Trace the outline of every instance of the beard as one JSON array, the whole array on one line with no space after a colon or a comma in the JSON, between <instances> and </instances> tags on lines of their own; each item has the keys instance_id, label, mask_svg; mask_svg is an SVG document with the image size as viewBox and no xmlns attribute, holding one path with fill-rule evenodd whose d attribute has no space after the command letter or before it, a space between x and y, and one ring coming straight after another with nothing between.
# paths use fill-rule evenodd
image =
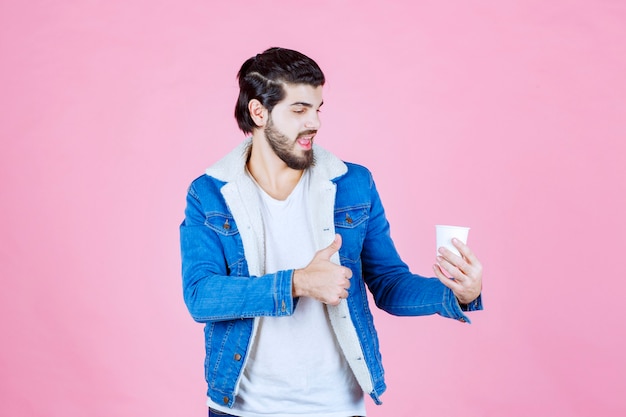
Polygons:
<instances>
[{"instance_id":1,"label":"beard","mask_svg":"<svg viewBox=\"0 0 626 417\"><path fill-rule=\"evenodd\" d=\"M270 117L265 128L265 136L270 146L276 155L290 168L296 170L304 170L315 164L313 149L307 150L303 150L299 155L296 149L297 143L296 141L292 141L285 135L276 129ZM317 130L308 130L299 134L298 137L308 135L315 134Z\"/></svg>"}]
</instances>

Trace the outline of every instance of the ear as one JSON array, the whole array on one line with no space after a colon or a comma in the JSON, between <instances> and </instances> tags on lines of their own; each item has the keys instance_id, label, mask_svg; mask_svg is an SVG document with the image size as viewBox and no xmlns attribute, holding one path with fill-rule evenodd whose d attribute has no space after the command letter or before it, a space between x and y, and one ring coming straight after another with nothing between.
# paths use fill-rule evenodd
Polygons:
<instances>
[{"instance_id":1,"label":"ear","mask_svg":"<svg viewBox=\"0 0 626 417\"><path fill-rule=\"evenodd\" d=\"M252 119L257 127L263 127L266 125L268 118L268 112L266 108L262 104L259 100L255 99L249 100L248 107L249 113Z\"/></svg>"}]
</instances>

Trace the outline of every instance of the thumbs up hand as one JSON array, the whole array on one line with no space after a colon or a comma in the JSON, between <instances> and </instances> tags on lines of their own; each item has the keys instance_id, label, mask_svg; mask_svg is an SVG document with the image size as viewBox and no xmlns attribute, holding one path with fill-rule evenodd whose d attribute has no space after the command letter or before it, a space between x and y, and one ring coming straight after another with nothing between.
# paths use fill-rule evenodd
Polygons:
<instances>
[{"instance_id":1,"label":"thumbs up hand","mask_svg":"<svg viewBox=\"0 0 626 417\"><path fill-rule=\"evenodd\" d=\"M342 242L340 234L336 234L335 239L329 246L317 252L309 264L303 269L295 270L293 278L293 288L292 292L294 297L307 296L318 300L325 304L334 305L338 305L342 298L347 298L348 294L347 290L350 286L349 280L352 276L352 271L348 268L336 264L330 261L331 256L337 252L341 247Z\"/></svg>"}]
</instances>

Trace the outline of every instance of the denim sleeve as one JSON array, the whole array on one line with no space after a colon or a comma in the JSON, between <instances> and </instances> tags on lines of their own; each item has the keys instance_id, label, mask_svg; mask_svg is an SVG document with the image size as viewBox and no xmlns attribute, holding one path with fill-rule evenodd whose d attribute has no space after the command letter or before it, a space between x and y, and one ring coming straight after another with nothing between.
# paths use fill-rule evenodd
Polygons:
<instances>
[{"instance_id":1,"label":"denim sleeve","mask_svg":"<svg viewBox=\"0 0 626 417\"><path fill-rule=\"evenodd\" d=\"M441 283L438 278L431 278L413 274L401 259L390 236L390 228L380 198L373 181L370 178L370 216L367 232L363 243L362 258L363 276L374 298L376 305L383 310L391 314L401 316L412 316L438 314L444 317L451 318L464 322L470 322L464 311L482 310L482 304L481 297L467 305L460 305L452 291Z\"/></svg>"},{"instance_id":2,"label":"denim sleeve","mask_svg":"<svg viewBox=\"0 0 626 417\"><path fill-rule=\"evenodd\" d=\"M287 270L261 276L249 276L243 250L239 251L236 242L237 236L233 234L221 235L206 225L207 211L214 208L215 202L210 208L204 205L203 200L214 200L218 198L215 193L207 194L207 188L199 183L196 190L193 183L188 192L185 218L180 227L180 238L182 265L183 291L184 300L191 315L197 322L205 322L249 318L260 316L284 316L292 314L294 309L294 301L292 295L292 282L293 270Z\"/></svg>"}]
</instances>

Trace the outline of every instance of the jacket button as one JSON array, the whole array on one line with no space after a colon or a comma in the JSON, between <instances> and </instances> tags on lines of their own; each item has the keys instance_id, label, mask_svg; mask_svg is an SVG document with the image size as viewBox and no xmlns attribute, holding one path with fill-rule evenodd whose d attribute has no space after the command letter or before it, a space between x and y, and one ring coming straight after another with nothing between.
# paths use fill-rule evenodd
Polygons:
<instances>
[{"instance_id":1,"label":"jacket button","mask_svg":"<svg viewBox=\"0 0 626 417\"><path fill-rule=\"evenodd\" d=\"M225 405L226 403L226 406L229 402L229 398L227 397L223 397L223 401Z\"/></svg>"},{"instance_id":2,"label":"jacket button","mask_svg":"<svg viewBox=\"0 0 626 417\"><path fill-rule=\"evenodd\" d=\"M234 360L239 361L241 360L241 355L238 353L237 352L234 356Z\"/></svg>"}]
</instances>

